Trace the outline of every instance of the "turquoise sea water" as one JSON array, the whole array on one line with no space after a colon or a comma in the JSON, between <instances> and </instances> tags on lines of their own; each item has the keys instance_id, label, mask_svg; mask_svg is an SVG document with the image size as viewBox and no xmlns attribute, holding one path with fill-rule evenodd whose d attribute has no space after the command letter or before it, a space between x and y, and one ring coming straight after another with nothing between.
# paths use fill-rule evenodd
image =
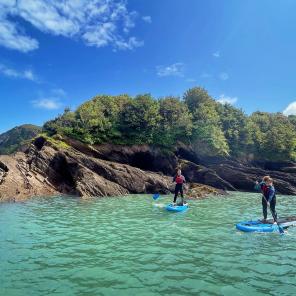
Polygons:
<instances>
[{"instance_id":1,"label":"turquoise sea water","mask_svg":"<svg viewBox=\"0 0 296 296\"><path fill-rule=\"evenodd\" d=\"M290 228L288 233L282 237L276 233L267 234L241 233L235 230L235 223L241 220L255 219L261 216L260 196L256 194L236 193L224 198L214 198L190 202L190 209L185 213L169 213L162 207L170 200L166 197L153 202L150 195L137 195L121 198L82 200L71 198L36 198L23 203L9 204L0 204L0 295L172 295L296 295L296 228ZM296 215L296 197L278 197L278 215Z\"/></svg>"}]
</instances>

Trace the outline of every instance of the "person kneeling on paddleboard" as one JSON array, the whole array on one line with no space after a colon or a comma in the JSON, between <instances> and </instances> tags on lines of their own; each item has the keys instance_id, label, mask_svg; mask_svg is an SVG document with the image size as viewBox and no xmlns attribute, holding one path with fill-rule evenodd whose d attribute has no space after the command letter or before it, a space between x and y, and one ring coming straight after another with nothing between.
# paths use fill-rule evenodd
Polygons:
<instances>
[{"instance_id":1,"label":"person kneeling on paddleboard","mask_svg":"<svg viewBox=\"0 0 296 296\"><path fill-rule=\"evenodd\" d=\"M182 200L181 203L181 205L184 205L183 185L185 182L186 184L185 178L182 174L181 170L179 169L178 168L176 176L173 178L173 182L175 182L175 193L173 203L174 207L176 205L176 201L179 193L180 192Z\"/></svg>"}]
</instances>

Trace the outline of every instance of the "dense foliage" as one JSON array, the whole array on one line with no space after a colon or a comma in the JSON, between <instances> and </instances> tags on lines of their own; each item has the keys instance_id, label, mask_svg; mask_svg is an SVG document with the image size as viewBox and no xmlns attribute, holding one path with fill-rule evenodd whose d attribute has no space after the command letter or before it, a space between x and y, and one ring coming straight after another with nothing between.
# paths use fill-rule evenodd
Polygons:
<instances>
[{"instance_id":1,"label":"dense foliage","mask_svg":"<svg viewBox=\"0 0 296 296\"><path fill-rule=\"evenodd\" d=\"M37 134L41 132L41 128L37 126L31 125L27 124L29 125L24 125L16 127L0 135L0 154L10 154L16 151L20 146L24 144L29 140L36 136Z\"/></svg>"},{"instance_id":2,"label":"dense foliage","mask_svg":"<svg viewBox=\"0 0 296 296\"><path fill-rule=\"evenodd\" d=\"M98 96L80 106L74 113L68 109L57 118L46 123L43 129L50 135L59 134L71 137L92 145L103 143L128 144L151 144L171 149L179 142L192 146L198 154L210 156L229 156L246 159L283 161L284 160L295 160L296 154L296 116L285 117L282 113L271 114L273 113L256 112L248 116L241 110L231 105L219 103L209 96L206 90L197 87L188 90L181 99L177 97L166 97L158 100L147 94L131 97L127 95L113 96Z\"/></svg>"}]
</instances>

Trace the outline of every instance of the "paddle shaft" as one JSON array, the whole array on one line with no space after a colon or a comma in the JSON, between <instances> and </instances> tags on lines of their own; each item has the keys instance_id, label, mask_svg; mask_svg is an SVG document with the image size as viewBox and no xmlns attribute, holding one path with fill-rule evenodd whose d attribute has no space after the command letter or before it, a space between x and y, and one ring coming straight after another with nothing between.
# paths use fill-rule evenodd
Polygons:
<instances>
[{"instance_id":1,"label":"paddle shaft","mask_svg":"<svg viewBox=\"0 0 296 296\"><path fill-rule=\"evenodd\" d=\"M279 232L282 233L283 231L282 227L281 227L277 221L277 219L276 219L274 214L273 211L272 211L268 201L267 200L264 195L263 193L262 195L271 213L273 218L279 229Z\"/></svg>"}]
</instances>

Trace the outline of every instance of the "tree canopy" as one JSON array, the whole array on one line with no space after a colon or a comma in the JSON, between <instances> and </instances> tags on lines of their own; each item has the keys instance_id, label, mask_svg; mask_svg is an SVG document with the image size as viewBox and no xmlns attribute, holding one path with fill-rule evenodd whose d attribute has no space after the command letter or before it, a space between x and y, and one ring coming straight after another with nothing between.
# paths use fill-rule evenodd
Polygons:
<instances>
[{"instance_id":1,"label":"tree canopy","mask_svg":"<svg viewBox=\"0 0 296 296\"><path fill-rule=\"evenodd\" d=\"M287 117L280 113L255 112L249 116L239 109L229 104L222 104L213 99L204 88L196 87L186 91L182 98L169 96L159 99L155 99L149 94L138 95L133 97L127 95L111 96L103 95L97 96L81 105L74 112L68 109L55 119L47 122L42 129L50 135L59 134L74 138L89 144L111 143L128 145L139 144L155 145L169 149L173 149L175 145L179 142L192 146L198 154L209 156L230 156L236 158L283 161L296 159L296 115Z\"/></svg>"}]
</instances>

